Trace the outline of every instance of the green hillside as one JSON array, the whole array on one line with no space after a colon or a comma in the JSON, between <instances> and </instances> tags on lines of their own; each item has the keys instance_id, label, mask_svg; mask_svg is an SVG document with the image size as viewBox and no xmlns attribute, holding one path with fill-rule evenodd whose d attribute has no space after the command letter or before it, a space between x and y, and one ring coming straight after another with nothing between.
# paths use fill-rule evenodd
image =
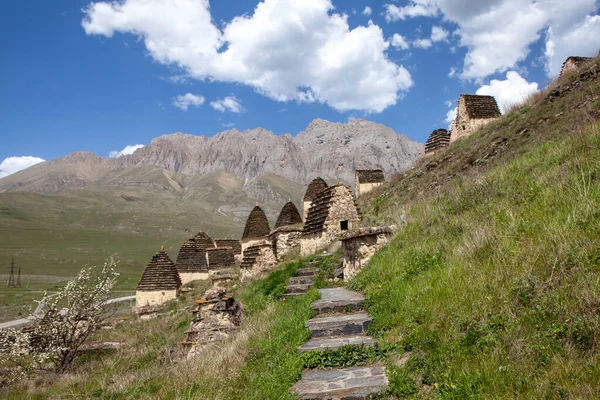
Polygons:
<instances>
[{"instance_id":1,"label":"green hillside","mask_svg":"<svg viewBox=\"0 0 600 400\"><path fill-rule=\"evenodd\" d=\"M58 379L42 378L8 387L9 398L70 395L79 398L292 399L288 391L304 367L353 366L381 360L386 366L391 389L380 398L453 399L594 399L600 392L600 122L600 60L580 73L566 78L495 123L432 158L425 159L406 175L396 177L361 201L366 223L406 223L392 240L348 286L365 294L368 313L374 317L368 333L379 341L375 349L344 349L320 355L298 355L297 346L309 336L303 324L311 316L310 303L317 295L316 290L287 302L278 299L287 280L306 260L288 263L265 279L237 286L232 293L245 304L246 319L238 334L191 361L173 357L190 320L193 296L173 301L170 315L147 322L129 319L118 324L114 330L98 332L95 340L119 340L126 344L122 351L80 359L74 372ZM339 254L319 260L323 275L339 265ZM336 285L320 277L315 287Z\"/></svg>"}]
</instances>

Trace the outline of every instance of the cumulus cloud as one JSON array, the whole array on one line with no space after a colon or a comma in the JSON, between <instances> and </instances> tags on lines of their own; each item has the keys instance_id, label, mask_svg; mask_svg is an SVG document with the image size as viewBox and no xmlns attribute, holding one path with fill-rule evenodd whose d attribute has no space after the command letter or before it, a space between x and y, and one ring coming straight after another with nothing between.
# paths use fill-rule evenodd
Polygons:
<instances>
[{"instance_id":1,"label":"cumulus cloud","mask_svg":"<svg viewBox=\"0 0 600 400\"><path fill-rule=\"evenodd\" d=\"M431 37L431 41L433 42L446 41L449 35L449 32L442 27L437 26L433 26L432 28Z\"/></svg>"},{"instance_id":2,"label":"cumulus cloud","mask_svg":"<svg viewBox=\"0 0 600 400\"><path fill-rule=\"evenodd\" d=\"M506 73L506 80L500 80L494 79L487 85L481 86L475 93L479 95L489 95L494 96L500 109L503 113L510 109L514 105L520 104L532 94L538 91L538 84L534 82L530 83L513 70Z\"/></svg>"},{"instance_id":3,"label":"cumulus cloud","mask_svg":"<svg viewBox=\"0 0 600 400\"><path fill-rule=\"evenodd\" d=\"M18 157L8 157L3 160L0 164L0 179L12 174L30 167L34 165L46 161L43 159L38 157L28 156L22 156Z\"/></svg>"},{"instance_id":4,"label":"cumulus cloud","mask_svg":"<svg viewBox=\"0 0 600 400\"><path fill-rule=\"evenodd\" d=\"M370 16L372 13L372 8L368 6L366 6L362 13L362 14L366 16Z\"/></svg>"},{"instance_id":5,"label":"cumulus cloud","mask_svg":"<svg viewBox=\"0 0 600 400\"><path fill-rule=\"evenodd\" d=\"M393 4L387 4L383 6L385 10L384 14L386 21L391 22L397 21L401 19L404 20L408 18L419 17L427 17L434 16L438 13L438 9L433 1L430 2L426 1L413 1L412 4L403 7L399 7Z\"/></svg>"},{"instance_id":6,"label":"cumulus cloud","mask_svg":"<svg viewBox=\"0 0 600 400\"><path fill-rule=\"evenodd\" d=\"M445 121L448 125L448 129L450 129L453 122L456 118L457 114L457 107L453 107L455 108L449 110L446 115Z\"/></svg>"},{"instance_id":7,"label":"cumulus cloud","mask_svg":"<svg viewBox=\"0 0 600 400\"><path fill-rule=\"evenodd\" d=\"M413 42L413 46L419 48L426 49L431 47L432 45L432 41L429 39L418 39Z\"/></svg>"},{"instance_id":8,"label":"cumulus cloud","mask_svg":"<svg viewBox=\"0 0 600 400\"><path fill-rule=\"evenodd\" d=\"M210 102L211 107L218 111L222 112L229 111L236 113L241 113L244 109L241 104L240 100L239 100L234 96L227 96L225 98Z\"/></svg>"},{"instance_id":9,"label":"cumulus cloud","mask_svg":"<svg viewBox=\"0 0 600 400\"><path fill-rule=\"evenodd\" d=\"M178 108L186 112L190 106L198 107L205 103L205 99L203 96L191 94L192 93L188 93L184 95L179 95L173 98L173 105Z\"/></svg>"},{"instance_id":10,"label":"cumulus cloud","mask_svg":"<svg viewBox=\"0 0 600 400\"><path fill-rule=\"evenodd\" d=\"M141 148L146 147L142 144L137 144L135 145L128 145L123 149L119 151L118 150L114 150L109 153L109 157L112 158L117 158L125 155L129 155L134 153L137 150Z\"/></svg>"},{"instance_id":11,"label":"cumulus cloud","mask_svg":"<svg viewBox=\"0 0 600 400\"><path fill-rule=\"evenodd\" d=\"M400 7L390 4L385 6L385 18L390 22L418 16L431 17L442 14L445 20L456 23L459 28L455 31L460 39L460 45L468 49L464 62L462 74L463 78L479 80L498 72L504 72L514 68L517 63L524 60L530 52L531 45L545 35L546 45L546 68L550 74L556 74L567 55L593 55L597 50L600 33L600 21L596 0L571 0L567 1L545 0L410 0L406 6Z\"/></svg>"},{"instance_id":12,"label":"cumulus cloud","mask_svg":"<svg viewBox=\"0 0 600 400\"><path fill-rule=\"evenodd\" d=\"M393 47L394 47L405 50L409 48L409 44L408 43L403 36L397 33L395 33L392 37L391 43Z\"/></svg>"},{"instance_id":13,"label":"cumulus cloud","mask_svg":"<svg viewBox=\"0 0 600 400\"><path fill-rule=\"evenodd\" d=\"M87 34L111 37L117 32L134 34L142 39L150 55L159 63L178 66L194 79L241 83L253 87L256 91L277 101L297 101L325 103L338 110L363 110L369 112L380 112L392 105L412 86L411 76L405 68L389 60L386 53L389 46L380 27L372 23L350 29L346 15L335 12L331 0L264 0L257 5L252 14L240 15L225 23L221 30L213 24L208 0L124 0L120 2L94 2L86 8L82 24Z\"/></svg>"}]
</instances>

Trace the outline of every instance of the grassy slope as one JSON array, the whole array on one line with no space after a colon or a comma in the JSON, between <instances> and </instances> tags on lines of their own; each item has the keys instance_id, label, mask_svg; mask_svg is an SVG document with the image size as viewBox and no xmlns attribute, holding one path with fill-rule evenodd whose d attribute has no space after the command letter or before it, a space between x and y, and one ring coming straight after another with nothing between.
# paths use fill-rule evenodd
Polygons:
<instances>
[{"instance_id":1,"label":"grassy slope","mask_svg":"<svg viewBox=\"0 0 600 400\"><path fill-rule=\"evenodd\" d=\"M434 159L425 161L411 172L370 199L373 220L396 220L399 214L407 214L410 222L386 249L375 256L369 267L352 282L351 287L365 292L369 311L375 318L369 332L385 341L398 345L398 353L412 351L412 357L404 367L390 365L391 392L398 397L481 398L594 398L600 391L600 323L598 301L600 286L600 168L599 79L598 75L594 81L551 102L547 98L517 110L481 133L462 141ZM503 148L485 161L492 143L502 143ZM578 78L572 77L565 84L571 85Z\"/></svg>"},{"instance_id":2,"label":"grassy slope","mask_svg":"<svg viewBox=\"0 0 600 400\"><path fill-rule=\"evenodd\" d=\"M175 356L192 316L191 310L193 303L206 289L206 283L198 285L192 293L171 303L172 314L150 321L138 321L130 317L118 323L114 330L98 332L93 339L124 342L124 350L80 358L73 373L62 377L42 376L0 390L0 396L6 395L8 399L35 398L59 398L67 393L74 398L135 399L157 398L208 399L292 399L288 390L300 376L303 362L296 349L310 337L303 323L313 315L310 304L318 295L315 289L311 290L308 295L283 301L279 299L289 278L306 260L298 262L290 262L266 278L247 285L239 285L233 293L245 306L245 318L242 329L231 339L208 350L200 357L190 360L180 359ZM330 270L334 259L324 259L319 266L324 270ZM319 287L327 283L321 278L316 282Z\"/></svg>"},{"instance_id":3,"label":"grassy slope","mask_svg":"<svg viewBox=\"0 0 600 400\"><path fill-rule=\"evenodd\" d=\"M321 357L300 357L295 348L309 336L302 324L312 315L309 305L316 295L314 290L307 296L289 301L278 300L287 279L301 263L292 263L263 280L236 289L235 295L246 304L247 318L241 331L233 339L208 351L203 357L188 361L175 360L171 354L189 323L192 296L174 303L174 314L150 322L124 321L114 331L100 332L97 339L120 340L129 344L122 352L81 359L75 373L59 378L41 378L8 388L9 398L60 397L66 393L78 398L151 398L274 399L289 398L288 390L305 366L351 365L375 359L386 360L392 398L513 398L524 399L595 398L600 378L598 293L600 288L600 142L598 78L550 102L548 97L518 110L479 133L460 142L433 159L426 160L410 172L363 201L363 209L373 222L396 222L400 214L407 214L410 222L349 286L366 293L368 312L375 318L369 332L381 342L381 350L351 352L344 350ZM399 362L407 353L411 355L405 364ZM328 268L337 261L325 260ZM327 285L321 278L316 285ZM572 86L577 77L566 83Z\"/></svg>"}]
</instances>

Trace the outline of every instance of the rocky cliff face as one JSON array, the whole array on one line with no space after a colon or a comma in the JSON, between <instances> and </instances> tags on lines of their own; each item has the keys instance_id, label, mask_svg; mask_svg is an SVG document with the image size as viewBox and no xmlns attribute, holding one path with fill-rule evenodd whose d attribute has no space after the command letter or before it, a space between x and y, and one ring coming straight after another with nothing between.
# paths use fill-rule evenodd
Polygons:
<instances>
[{"instance_id":1,"label":"rocky cliff face","mask_svg":"<svg viewBox=\"0 0 600 400\"><path fill-rule=\"evenodd\" d=\"M186 176L205 176L221 171L230 172L246 183L252 182L267 174L273 174L301 184L306 184L316 176L321 176L330 181L352 184L355 169L379 167L388 175L406 170L423 155L423 145L396 133L386 126L360 119L353 120L347 123L334 123L317 119L295 137L288 134L278 136L262 128L240 132L234 129L221 132L211 138L180 133L165 135L156 138L147 146L130 155L114 159L107 159L88 152L77 152L49 162L43 163L0 180L0 192L13 191L49 192L65 189L80 189L92 184L98 185L119 182L105 177L118 171L120 177L127 171L134 171L141 166L153 166Z\"/></svg>"}]
</instances>

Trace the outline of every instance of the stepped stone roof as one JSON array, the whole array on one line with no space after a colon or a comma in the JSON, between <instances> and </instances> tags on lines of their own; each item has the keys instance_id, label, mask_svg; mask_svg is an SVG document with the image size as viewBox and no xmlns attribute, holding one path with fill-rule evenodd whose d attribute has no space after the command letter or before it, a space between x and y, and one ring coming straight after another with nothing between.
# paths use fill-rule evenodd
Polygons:
<instances>
[{"instance_id":1,"label":"stepped stone roof","mask_svg":"<svg viewBox=\"0 0 600 400\"><path fill-rule=\"evenodd\" d=\"M206 250L208 257L209 269L212 270L216 269L229 268L235 265L235 256L233 250L229 247L219 247L217 248L211 248Z\"/></svg>"},{"instance_id":2,"label":"stepped stone roof","mask_svg":"<svg viewBox=\"0 0 600 400\"><path fill-rule=\"evenodd\" d=\"M177 289L182 285L178 273L174 264L162 248L158 253L154 255L144 271L137 287L137 291L148 291L171 290Z\"/></svg>"},{"instance_id":3,"label":"stepped stone roof","mask_svg":"<svg viewBox=\"0 0 600 400\"><path fill-rule=\"evenodd\" d=\"M319 233L325 231L325 223L329 214L330 209L335 197L337 188L341 187L345 188L352 197L352 193L348 187L342 184L338 184L330 187L321 193L313 200L305 223L303 233ZM355 206L357 207L355 202Z\"/></svg>"},{"instance_id":4,"label":"stepped stone roof","mask_svg":"<svg viewBox=\"0 0 600 400\"><path fill-rule=\"evenodd\" d=\"M270 228L268 220L263 210L259 206L255 206L249 215L247 220L243 234L242 239L264 237L268 236L270 232Z\"/></svg>"},{"instance_id":5,"label":"stepped stone roof","mask_svg":"<svg viewBox=\"0 0 600 400\"><path fill-rule=\"evenodd\" d=\"M304 201L311 201L321 192L327 189L328 187L327 183L320 177L317 177L310 183L308 187L304 197Z\"/></svg>"},{"instance_id":6,"label":"stepped stone roof","mask_svg":"<svg viewBox=\"0 0 600 400\"><path fill-rule=\"evenodd\" d=\"M460 95L464 99L467 113L470 119L478 119L497 118L502 116L494 97L492 96L488 96L465 94Z\"/></svg>"},{"instance_id":7,"label":"stepped stone roof","mask_svg":"<svg viewBox=\"0 0 600 400\"><path fill-rule=\"evenodd\" d=\"M427 141L425 145L425 154L430 153L436 150L447 147L450 145L451 132L450 132L445 129L441 128L442 129L437 129L432 132Z\"/></svg>"},{"instance_id":8,"label":"stepped stone roof","mask_svg":"<svg viewBox=\"0 0 600 400\"><path fill-rule=\"evenodd\" d=\"M199 246L205 249L210 248L214 248L215 246L215 242L210 237L207 233L201 231L193 237L196 239L196 240Z\"/></svg>"},{"instance_id":9,"label":"stepped stone roof","mask_svg":"<svg viewBox=\"0 0 600 400\"><path fill-rule=\"evenodd\" d=\"M275 225L275 229L279 228L279 227L291 225L298 224L303 222L299 212L296 206L291 202L287 202L283 207L277 220Z\"/></svg>"},{"instance_id":10,"label":"stepped stone roof","mask_svg":"<svg viewBox=\"0 0 600 400\"><path fill-rule=\"evenodd\" d=\"M236 254L242 254L242 248L241 243L239 240L231 239L216 239L215 242L217 248L226 247L227 247L231 248L235 255Z\"/></svg>"},{"instance_id":11,"label":"stepped stone roof","mask_svg":"<svg viewBox=\"0 0 600 400\"><path fill-rule=\"evenodd\" d=\"M177 259L175 264L178 272L193 272L208 271L208 265L206 260L205 249L195 237L190 237L181 247L178 254Z\"/></svg>"},{"instance_id":12,"label":"stepped stone roof","mask_svg":"<svg viewBox=\"0 0 600 400\"><path fill-rule=\"evenodd\" d=\"M382 169L366 169L364 170L356 170L356 175L360 184L367 183L381 183L385 181L384 174Z\"/></svg>"},{"instance_id":13,"label":"stepped stone roof","mask_svg":"<svg viewBox=\"0 0 600 400\"><path fill-rule=\"evenodd\" d=\"M268 244L261 244L259 245L255 245L247 247L244 251L243 255L243 259L241 264L241 268L251 268L260 254L261 248L266 247L272 247Z\"/></svg>"}]
</instances>

